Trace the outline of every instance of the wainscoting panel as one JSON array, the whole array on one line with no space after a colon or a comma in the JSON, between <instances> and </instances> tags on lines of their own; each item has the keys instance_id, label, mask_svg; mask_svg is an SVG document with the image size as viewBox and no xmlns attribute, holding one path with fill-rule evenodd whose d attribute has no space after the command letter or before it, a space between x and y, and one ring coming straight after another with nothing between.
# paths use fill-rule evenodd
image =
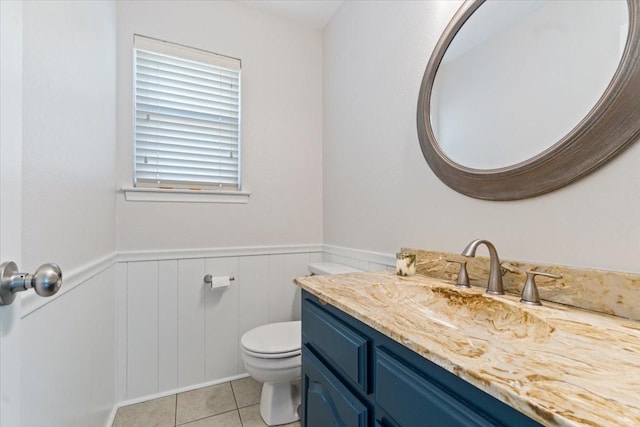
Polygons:
<instances>
[{"instance_id":1,"label":"wainscoting panel","mask_svg":"<svg viewBox=\"0 0 640 427\"><path fill-rule=\"evenodd\" d=\"M116 284L118 329L126 331L126 340L119 339L118 354L125 354L126 366L119 366L116 384L123 389L115 391L119 400L131 401L140 398L188 388L245 373L240 352L240 336L253 327L272 322L300 319L300 291L292 282L293 277L308 274L308 263L322 261L322 251L302 252L300 248L292 247L288 254L285 247L276 247L274 252L265 247L263 255L256 249L239 253L215 251L212 257L174 259L162 256L155 260L139 260L142 256L132 256L133 261L121 261L118 266L118 277L125 277L126 283ZM203 280L205 274L235 277L229 287L210 289ZM126 381L117 380L125 375Z\"/></svg>"},{"instance_id":2,"label":"wainscoting panel","mask_svg":"<svg viewBox=\"0 0 640 427\"><path fill-rule=\"evenodd\" d=\"M115 280L114 284L115 302L115 328L116 332L115 343L115 361L116 365L115 380L115 402L121 402L126 400L127 380L127 313L128 306L127 299L127 277L128 263L115 263Z\"/></svg>"},{"instance_id":3,"label":"wainscoting panel","mask_svg":"<svg viewBox=\"0 0 640 427\"><path fill-rule=\"evenodd\" d=\"M204 382L205 375L205 317L204 303L206 295L203 280L205 273L205 259L200 259L178 260L178 342L178 387L183 387Z\"/></svg>"},{"instance_id":4,"label":"wainscoting panel","mask_svg":"<svg viewBox=\"0 0 640 427\"><path fill-rule=\"evenodd\" d=\"M114 405L115 349L115 295L113 285L115 278L115 268L111 266L80 283L60 297L25 316L21 324L22 353L21 426L29 427L86 426L104 426Z\"/></svg>"},{"instance_id":5,"label":"wainscoting panel","mask_svg":"<svg viewBox=\"0 0 640 427\"><path fill-rule=\"evenodd\" d=\"M366 271L379 271L387 269L395 269L395 255L361 250L329 245L324 245L324 261L338 263L346 265Z\"/></svg>"},{"instance_id":6,"label":"wainscoting panel","mask_svg":"<svg viewBox=\"0 0 640 427\"><path fill-rule=\"evenodd\" d=\"M286 302L288 292L294 293L296 287L289 289L286 285L284 267L284 255L270 255L268 260L269 264L268 269L268 298L268 322L273 323L296 319L295 314L286 310L289 308L295 312L295 307L293 304L287 307Z\"/></svg>"},{"instance_id":7,"label":"wainscoting panel","mask_svg":"<svg viewBox=\"0 0 640 427\"><path fill-rule=\"evenodd\" d=\"M285 280L273 284L271 298L271 318L281 321L294 319L299 321L301 317L301 294L300 289L296 286L290 286L292 277L309 275L308 268L308 264L312 262L317 262L321 261L321 254L313 254L307 259L301 254L293 254L283 258L282 274Z\"/></svg>"},{"instance_id":8,"label":"wainscoting panel","mask_svg":"<svg viewBox=\"0 0 640 427\"><path fill-rule=\"evenodd\" d=\"M127 368L128 374L127 385L129 392L135 395L143 395L155 393L158 389L158 323L159 319L158 304L159 291L158 284L158 262L134 262L128 264L127 273L127 349Z\"/></svg>"},{"instance_id":9,"label":"wainscoting panel","mask_svg":"<svg viewBox=\"0 0 640 427\"><path fill-rule=\"evenodd\" d=\"M244 333L253 328L260 325L267 324L269 319L269 284L268 280L269 276L269 256L254 256L250 257L242 257L239 261L239 281L238 285L240 293L239 308L241 315L239 319L239 336L241 337Z\"/></svg>"},{"instance_id":10,"label":"wainscoting panel","mask_svg":"<svg viewBox=\"0 0 640 427\"><path fill-rule=\"evenodd\" d=\"M393 266L394 256L344 248L308 245L222 249L153 253L142 252L106 257L79 269L67 279L65 291L43 303L34 299L21 314L21 336L23 357L21 398L23 402L38 402L37 412L25 403L20 424L26 426L108 426L115 413L114 405L138 401L245 374L240 354L240 338L246 330L265 323L300 319L300 291L292 282L292 277L307 275L309 262L334 261L368 270ZM204 285L203 278L206 273L216 276L235 276L230 286L213 290Z\"/></svg>"},{"instance_id":11,"label":"wainscoting panel","mask_svg":"<svg viewBox=\"0 0 640 427\"><path fill-rule=\"evenodd\" d=\"M216 276L224 276L229 275L235 278L227 288L207 289L206 294L205 319L205 381L212 381L237 375L242 371L238 364L238 356L239 352L238 345L235 345L238 339L240 281L239 266L239 261L237 257L224 257L220 258L208 258L205 263L207 273Z\"/></svg>"},{"instance_id":12,"label":"wainscoting panel","mask_svg":"<svg viewBox=\"0 0 640 427\"><path fill-rule=\"evenodd\" d=\"M158 390L170 390L178 387L178 374L177 370L178 362L178 303L178 262L174 260L158 261L158 383Z\"/></svg>"}]
</instances>

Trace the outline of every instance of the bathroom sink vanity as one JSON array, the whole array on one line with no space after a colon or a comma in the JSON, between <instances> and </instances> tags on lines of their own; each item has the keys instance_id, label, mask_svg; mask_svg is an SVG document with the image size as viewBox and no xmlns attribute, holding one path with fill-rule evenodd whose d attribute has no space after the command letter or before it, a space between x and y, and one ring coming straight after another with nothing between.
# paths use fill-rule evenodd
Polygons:
<instances>
[{"instance_id":1,"label":"bathroom sink vanity","mask_svg":"<svg viewBox=\"0 0 640 427\"><path fill-rule=\"evenodd\" d=\"M296 278L295 283L302 287L302 353L303 425L307 427L340 425L351 426L435 426L640 425L640 403L637 396L640 373L640 325L636 322L550 303L540 306L523 306L516 296L487 296L482 288L458 289L446 280L423 276L399 277L390 271Z\"/></svg>"},{"instance_id":2,"label":"bathroom sink vanity","mask_svg":"<svg viewBox=\"0 0 640 427\"><path fill-rule=\"evenodd\" d=\"M390 426L540 426L536 422L403 346L304 290L302 307L303 319L303 365L302 378L304 414L304 425L308 427L342 425L364 427L372 425Z\"/></svg>"}]
</instances>

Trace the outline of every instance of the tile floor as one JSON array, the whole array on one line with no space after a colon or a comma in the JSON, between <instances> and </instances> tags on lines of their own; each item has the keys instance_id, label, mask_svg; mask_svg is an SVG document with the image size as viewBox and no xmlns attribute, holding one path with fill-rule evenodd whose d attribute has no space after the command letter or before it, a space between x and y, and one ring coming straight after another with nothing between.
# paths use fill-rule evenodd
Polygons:
<instances>
[{"instance_id":1,"label":"tile floor","mask_svg":"<svg viewBox=\"0 0 640 427\"><path fill-rule=\"evenodd\" d=\"M240 380L207 387L119 408L112 427L172 427L176 426L195 427L266 427L259 413L259 403L262 384L250 378ZM284 425L288 427L300 427L300 422Z\"/></svg>"}]
</instances>

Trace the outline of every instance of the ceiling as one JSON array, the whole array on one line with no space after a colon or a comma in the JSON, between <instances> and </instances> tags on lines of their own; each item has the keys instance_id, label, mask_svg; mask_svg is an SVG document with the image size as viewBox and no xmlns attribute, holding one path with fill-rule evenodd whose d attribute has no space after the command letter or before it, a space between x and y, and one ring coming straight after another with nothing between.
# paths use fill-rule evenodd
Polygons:
<instances>
[{"instance_id":1,"label":"ceiling","mask_svg":"<svg viewBox=\"0 0 640 427\"><path fill-rule=\"evenodd\" d=\"M241 3L254 8L259 9L267 13L273 14L305 26L317 29L323 29L337 10L342 4L344 0L236 0Z\"/></svg>"}]
</instances>

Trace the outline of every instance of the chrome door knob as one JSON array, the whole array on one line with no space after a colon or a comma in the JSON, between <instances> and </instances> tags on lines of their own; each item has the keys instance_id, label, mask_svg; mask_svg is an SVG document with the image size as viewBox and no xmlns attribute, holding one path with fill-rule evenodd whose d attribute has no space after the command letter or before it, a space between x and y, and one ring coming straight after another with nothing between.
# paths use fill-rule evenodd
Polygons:
<instances>
[{"instance_id":1,"label":"chrome door knob","mask_svg":"<svg viewBox=\"0 0 640 427\"><path fill-rule=\"evenodd\" d=\"M0 305L9 305L14 301L16 293L33 288L38 295L45 297L51 296L58 292L62 284L62 273L60 267L56 264L51 263L40 266L34 275L19 272L17 265L13 262L6 262L0 265Z\"/></svg>"},{"instance_id":2,"label":"chrome door knob","mask_svg":"<svg viewBox=\"0 0 640 427\"><path fill-rule=\"evenodd\" d=\"M48 297L57 293L61 286L62 282L62 273L60 268L57 264L49 263L41 266L37 269L32 279L32 286L37 294L43 297Z\"/></svg>"}]
</instances>

